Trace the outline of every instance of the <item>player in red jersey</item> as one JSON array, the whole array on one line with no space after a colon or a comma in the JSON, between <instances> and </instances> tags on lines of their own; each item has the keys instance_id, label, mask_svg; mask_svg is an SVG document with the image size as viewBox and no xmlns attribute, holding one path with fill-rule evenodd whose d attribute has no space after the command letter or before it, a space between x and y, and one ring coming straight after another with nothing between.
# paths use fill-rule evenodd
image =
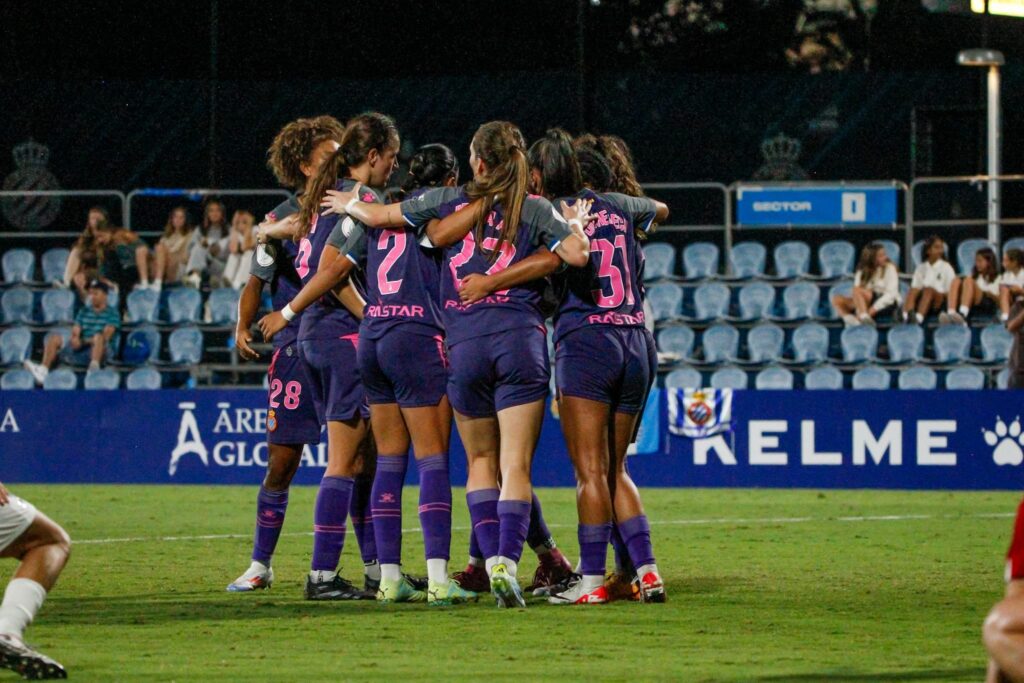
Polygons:
<instances>
[{"instance_id":1,"label":"player in red jersey","mask_svg":"<svg viewBox=\"0 0 1024 683\"><path fill-rule=\"evenodd\" d=\"M983 628L983 641L990 657L986 681L990 683L1009 681L1024 682L1024 499L1018 507L1011 543L1007 554L1006 575L1007 584L1004 599L995 605L986 618Z\"/></svg>"}]
</instances>

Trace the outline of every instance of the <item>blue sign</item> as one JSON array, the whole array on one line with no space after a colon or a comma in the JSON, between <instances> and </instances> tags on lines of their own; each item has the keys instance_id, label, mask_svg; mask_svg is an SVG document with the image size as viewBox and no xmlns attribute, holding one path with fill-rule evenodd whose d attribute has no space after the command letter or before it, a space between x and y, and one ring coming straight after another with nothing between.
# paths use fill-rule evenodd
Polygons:
<instances>
[{"instance_id":1,"label":"blue sign","mask_svg":"<svg viewBox=\"0 0 1024 683\"><path fill-rule=\"evenodd\" d=\"M832 226L836 227L894 225L898 222L897 199L897 189L890 187L854 187L837 185L829 187L775 187L741 186L736 190L737 206L737 219L740 226Z\"/></svg>"}]
</instances>

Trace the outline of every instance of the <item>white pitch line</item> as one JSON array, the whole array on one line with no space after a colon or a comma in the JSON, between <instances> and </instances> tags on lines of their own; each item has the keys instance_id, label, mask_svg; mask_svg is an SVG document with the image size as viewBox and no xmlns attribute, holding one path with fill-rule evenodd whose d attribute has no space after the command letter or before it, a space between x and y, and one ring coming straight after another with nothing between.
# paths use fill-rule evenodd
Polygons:
<instances>
[{"instance_id":1,"label":"white pitch line","mask_svg":"<svg viewBox=\"0 0 1024 683\"><path fill-rule=\"evenodd\" d=\"M1015 513L979 513L968 515L879 515L828 517L823 518L807 517L730 518L689 519L677 520L650 520L651 526L668 525L695 525L791 524L815 522L844 522L913 521L936 519L956 519L971 518L986 519L1015 517ZM164 542L241 539L253 537L251 532L243 534L217 534L174 536L110 538L73 540L74 545L112 544L138 542ZM312 536L313 532L291 532L280 534L284 536ZM551 528L576 528L573 524L557 524L547 524ZM421 533L420 527L403 528L403 533ZM452 531L468 531L470 527L453 527Z\"/></svg>"}]
</instances>

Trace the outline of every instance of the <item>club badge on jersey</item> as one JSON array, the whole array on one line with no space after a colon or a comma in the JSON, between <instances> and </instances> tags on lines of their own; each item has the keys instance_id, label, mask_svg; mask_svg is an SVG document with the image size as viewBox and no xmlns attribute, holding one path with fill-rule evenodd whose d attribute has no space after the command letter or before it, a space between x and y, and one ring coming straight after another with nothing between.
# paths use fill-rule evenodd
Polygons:
<instances>
[{"instance_id":1,"label":"club badge on jersey","mask_svg":"<svg viewBox=\"0 0 1024 683\"><path fill-rule=\"evenodd\" d=\"M727 431L731 428L731 414L733 395L733 389L672 389L667 392L669 430L671 434L695 438L703 438Z\"/></svg>"}]
</instances>

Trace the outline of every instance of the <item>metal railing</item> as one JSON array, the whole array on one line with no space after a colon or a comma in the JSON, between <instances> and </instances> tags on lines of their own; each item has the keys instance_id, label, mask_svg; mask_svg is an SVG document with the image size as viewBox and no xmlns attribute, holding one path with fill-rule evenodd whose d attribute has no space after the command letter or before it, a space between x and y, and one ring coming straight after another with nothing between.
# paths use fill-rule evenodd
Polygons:
<instances>
[{"instance_id":1,"label":"metal railing","mask_svg":"<svg viewBox=\"0 0 1024 683\"><path fill-rule=\"evenodd\" d=\"M987 215L988 200L980 208L986 215L975 218L954 217L931 219L919 219L917 208L918 190L930 186L947 185L965 185L985 193L990 182L995 181L1001 183L1024 183L1024 174L991 176L985 175L938 177L921 177L910 182L909 191L907 222L909 239L913 242L916 228L984 227L987 239L997 245L1001 244L1002 240L1001 230L1003 226L1024 225L1024 218L1018 217L993 219ZM997 195L1001 198L1005 195L1001 190Z\"/></svg>"},{"instance_id":2,"label":"metal railing","mask_svg":"<svg viewBox=\"0 0 1024 683\"><path fill-rule=\"evenodd\" d=\"M126 217L128 209L128 200L125 194L119 190L99 189L87 190L12 190L0 191L0 200L10 198L52 197L56 198L75 197L112 197L118 200L121 210L121 215ZM17 230L19 231L0 231L0 239L7 238L23 238L46 239L67 238L71 233L48 230L28 231Z\"/></svg>"},{"instance_id":3,"label":"metal railing","mask_svg":"<svg viewBox=\"0 0 1024 683\"><path fill-rule=\"evenodd\" d=\"M142 197L171 197L184 198L192 201L199 202L208 197L243 196L272 196L286 198L292 197L293 193L283 189L258 189L236 188L222 189L200 188L139 188L129 192L126 199L125 214L125 226L132 230L133 201Z\"/></svg>"},{"instance_id":4,"label":"metal railing","mask_svg":"<svg viewBox=\"0 0 1024 683\"><path fill-rule=\"evenodd\" d=\"M687 183L656 182L641 184L642 188L653 197L668 204L670 209L669 223L658 227L659 233L687 232L722 232L726 252L731 246L730 226L732 221L732 207L727 186L721 183L711 182L693 182ZM685 214L683 222L676 222L681 212L677 210L669 195L675 191L683 191L692 195L697 192L710 192L721 193L721 204L715 203L721 212L721 223L709 223L685 220Z\"/></svg>"}]
</instances>

